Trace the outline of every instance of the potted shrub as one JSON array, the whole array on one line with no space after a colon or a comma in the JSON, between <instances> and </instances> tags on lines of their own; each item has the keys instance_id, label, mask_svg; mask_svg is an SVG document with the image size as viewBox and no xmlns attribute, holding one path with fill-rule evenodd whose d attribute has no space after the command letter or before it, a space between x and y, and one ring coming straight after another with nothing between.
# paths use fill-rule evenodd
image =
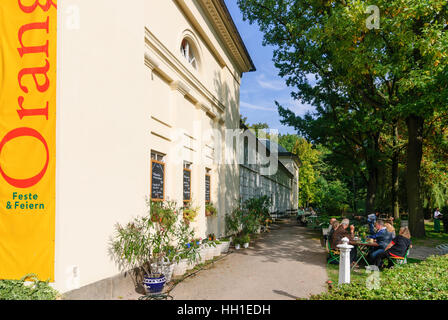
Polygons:
<instances>
[{"instance_id":1,"label":"potted shrub","mask_svg":"<svg viewBox=\"0 0 448 320\"><path fill-rule=\"evenodd\" d=\"M215 246L213 253L213 256L216 257L221 255L221 251L222 251L221 247L222 243L218 240L214 240L216 241L213 241Z\"/></svg>"},{"instance_id":2,"label":"potted shrub","mask_svg":"<svg viewBox=\"0 0 448 320\"><path fill-rule=\"evenodd\" d=\"M165 254L168 253L164 250L164 246L169 240L168 231L158 225L153 226L155 230L151 230L151 245L152 249L151 256L151 274L145 275L144 280L144 285L147 292L151 294L156 294L162 292L163 288L167 281L167 276L169 280L171 277L171 269L170 262Z\"/></svg>"},{"instance_id":3,"label":"potted shrub","mask_svg":"<svg viewBox=\"0 0 448 320\"><path fill-rule=\"evenodd\" d=\"M221 245L221 252L222 254L227 253L230 247L230 241L231 243L230 239L226 238L222 238L224 239L220 239Z\"/></svg>"},{"instance_id":4,"label":"potted shrub","mask_svg":"<svg viewBox=\"0 0 448 320\"><path fill-rule=\"evenodd\" d=\"M167 279L170 280L174 267L174 259L177 249L169 244L178 240L177 225L178 216L176 207L174 202L161 202L157 203L147 200L147 204L150 209L147 216L136 218L130 223L124 226L116 224L116 234L111 244L112 256L123 271L134 270L136 286L140 287L143 286L148 294L157 294L162 291Z\"/></svg>"},{"instance_id":5,"label":"potted shrub","mask_svg":"<svg viewBox=\"0 0 448 320\"><path fill-rule=\"evenodd\" d=\"M201 257L200 252L201 248L200 247L200 240L198 239L193 239L188 243L186 245L186 252L187 252L189 256L187 266L187 270L193 269L200 261Z\"/></svg>"},{"instance_id":6,"label":"potted shrub","mask_svg":"<svg viewBox=\"0 0 448 320\"><path fill-rule=\"evenodd\" d=\"M189 223L194 222L196 217L197 217L199 209L197 207L193 207L189 205L188 205L183 208L183 217L185 222L189 224Z\"/></svg>"},{"instance_id":7,"label":"potted shrub","mask_svg":"<svg viewBox=\"0 0 448 320\"><path fill-rule=\"evenodd\" d=\"M213 259L214 255L215 248L216 246L214 242L207 239L205 240L203 240L202 243L203 252L205 256L205 260L209 260Z\"/></svg>"},{"instance_id":8,"label":"potted shrub","mask_svg":"<svg viewBox=\"0 0 448 320\"><path fill-rule=\"evenodd\" d=\"M111 253L113 258L118 264L122 271L134 271L130 274L134 276L134 281L138 289L141 286L145 287L145 277L151 275L151 270L149 262L151 259L151 242L149 229L149 225L145 219L139 217L124 226L117 224L115 228L116 233L111 244Z\"/></svg>"},{"instance_id":9,"label":"potted shrub","mask_svg":"<svg viewBox=\"0 0 448 320\"><path fill-rule=\"evenodd\" d=\"M244 248L248 248L250 243L250 236L248 235L243 235L245 236L241 237L241 240L240 240L243 245Z\"/></svg>"},{"instance_id":10,"label":"potted shrub","mask_svg":"<svg viewBox=\"0 0 448 320\"><path fill-rule=\"evenodd\" d=\"M233 241L234 245L236 250L240 250L241 246L241 239L239 237L235 237L235 239Z\"/></svg>"},{"instance_id":11,"label":"potted shrub","mask_svg":"<svg viewBox=\"0 0 448 320\"><path fill-rule=\"evenodd\" d=\"M198 245L192 245L190 239L194 236L194 232L185 221L180 221L176 230L176 238L178 239L176 249L175 247L176 254L174 258L174 266L173 275L175 276L182 275L189 269L193 268L196 257L197 251L199 247Z\"/></svg>"},{"instance_id":12,"label":"potted shrub","mask_svg":"<svg viewBox=\"0 0 448 320\"><path fill-rule=\"evenodd\" d=\"M207 217L211 217L216 216L217 212L217 210L213 205L212 203L207 203L206 206L205 214Z\"/></svg>"},{"instance_id":13,"label":"potted shrub","mask_svg":"<svg viewBox=\"0 0 448 320\"><path fill-rule=\"evenodd\" d=\"M147 200L147 203L150 209L150 215L152 223L159 223L163 225L169 225L173 224L176 220L177 211L175 203L170 201L163 202L159 201L155 201Z\"/></svg>"}]
</instances>

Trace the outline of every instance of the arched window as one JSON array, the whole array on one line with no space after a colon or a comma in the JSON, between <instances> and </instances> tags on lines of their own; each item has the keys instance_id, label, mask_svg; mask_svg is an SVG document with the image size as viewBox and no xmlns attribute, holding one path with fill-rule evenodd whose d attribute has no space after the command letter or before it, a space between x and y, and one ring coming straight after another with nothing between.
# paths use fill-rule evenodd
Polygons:
<instances>
[{"instance_id":1,"label":"arched window","mask_svg":"<svg viewBox=\"0 0 448 320\"><path fill-rule=\"evenodd\" d=\"M190 42L186 39L184 39L181 44L181 53L182 55L193 68L196 69L198 68L198 61L196 53L193 47Z\"/></svg>"}]
</instances>

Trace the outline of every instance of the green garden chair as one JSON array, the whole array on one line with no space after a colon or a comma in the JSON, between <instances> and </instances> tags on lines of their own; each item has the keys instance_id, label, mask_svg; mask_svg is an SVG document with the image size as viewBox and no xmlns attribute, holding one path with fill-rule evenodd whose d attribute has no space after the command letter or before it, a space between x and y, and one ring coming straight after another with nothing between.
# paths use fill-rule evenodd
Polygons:
<instances>
[{"instance_id":1,"label":"green garden chair","mask_svg":"<svg viewBox=\"0 0 448 320\"><path fill-rule=\"evenodd\" d=\"M330 241L327 241L327 245L328 249L329 257L327 260L327 264L329 264L334 261L340 262L340 254L339 250L333 249L331 248Z\"/></svg>"},{"instance_id":2,"label":"green garden chair","mask_svg":"<svg viewBox=\"0 0 448 320\"><path fill-rule=\"evenodd\" d=\"M399 266L407 263L407 259L410 249L409 247L406 252L405 257L401 258L389 256L389 261L392 261L394 267L397 266Z\"/></svg>"}]
</instances>

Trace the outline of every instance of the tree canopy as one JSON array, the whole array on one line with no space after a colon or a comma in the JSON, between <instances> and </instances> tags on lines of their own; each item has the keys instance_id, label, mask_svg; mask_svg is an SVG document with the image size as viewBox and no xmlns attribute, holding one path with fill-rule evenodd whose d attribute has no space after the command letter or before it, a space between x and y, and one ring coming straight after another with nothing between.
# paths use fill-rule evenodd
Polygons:
<instances>
[{"instance_id":1,"label":"tree canopy","mask_svg":"<svg viewBox=\"0 0 448 320\"><path fill-rule=\"evenodd\" d=\"M371 211L378 203L379 185L384 179L384 165L391 161L393 180L389 184L394 185L400 182L399 172L400 162L405 164L404 173L405 179L400 181L406 190L406 206L409 213L411 232L418 237L424 235L424 227L420 172L425 149L424 142L430 143L425 137L428 127L434 122L444 130L447 115L448 95L448 3L444 0L379 0L374 3L379 9L379 28L369 28L371 1L358 0L238 0L244 18L253 23L257 23L264 35L264 43L275 47L273 59L280 75L293 90L292 97L316 107L316 112L302 117L297 116L285 107L277 104L284 124L291 125L312 142L324 144L343 160L344 169L360 175L367 187L366 202L366 211ZM405 138L406 154L399 143Z\"/></svg>"}]
</instances>

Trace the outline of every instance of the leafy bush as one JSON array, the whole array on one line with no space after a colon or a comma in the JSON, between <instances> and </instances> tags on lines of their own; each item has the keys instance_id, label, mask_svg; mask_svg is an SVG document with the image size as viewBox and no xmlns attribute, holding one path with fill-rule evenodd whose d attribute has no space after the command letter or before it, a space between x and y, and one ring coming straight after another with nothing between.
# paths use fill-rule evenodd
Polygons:
<instances>
[{"instance_id":1,"label":"leafy bush","mask_svg":"<svg viewBox=\"0 0 448 320\"><path fill-rule=\"evenodd\" d=\"M122 271L127 271L134 270L137 278L141 278L145 275L161 273L161 267L166 260L171 261L186 258L193 261L196 257L197 247L189 245L190 239L194 237L194 231L189 227L189 222L182 218L186 215L180 215L174 202L165 202L155 203L148 200L147 204L150 210L147 215L135 218L133 221L124 225L116 224L115 229L116 232L110 244L110 254Z\"/></svg>"},{"instance_id":2,"label":"leafy bush","mask_svg":"<svg viewBox=\"0 0 448 320\"><path fill-rule=\"evenodd\" d=\"M246 201L236 208L229 214L227 214L225 219L226 225L226 232L233 235L237 234L242 236L250 234L256 233L259 228L269 220L270 216L269 212L270 200L266 195L261 197L253 198Z\"/></svg>"},{"instance_id":3,"label":"leafy bush","mask_svg":"<svg viewBox=\"0 0 448 320\"><path fill-rule=\"evenodd\" d=\"M0 280L0 300L55 300L60 294L48 284L48 282L39 281L35 275L28 275L20 280ZM25 280L30 280L32 281L29 285L25 283Z\"/></svg>"},{"instance_id":4,"label":"leafy bush","mask_svg":"<svg viewBox=\"0 0 448 320\"><path fill-rule=\"evenodd\" d=\"M336 286L327 293L311 296L312 300L448 300L448 274L446 271L448 267L448 255L444 256L433 256L418 264L407 264L391 269L384 270L380 276L380 288L369 290L364 282L354 282L350 284L341 286Z\"/></svg>"},{"instance_id":5,"label":"leafy bush","mask_svg":"<svg viewBox=\"0 0 448 320\"><path fill-rule=\"evenodd\" d=\"M206 206L206 216L210 217L218 215L217 214L217 210L212 203L207 203Z\"/></svg>"},{"instance_id":6,"label":"leafy bush","mask_svg":"<svg viewBox=\"0 0 448 320\"><path fill-rule=\"evenodd\" d=\"M320 178L316 181L317 189L316 198L313 203L319 208L321 212L324 212L329 215L340 215L344 211L348 210L349 206L346 199L349 199L349 191L346 187L342 182L338 180L334 181L328 181L322 177L318 177Z\"/></svg>"},{"instance_id":7,"label":"leafy bush","mask_svg":"<svg viewBox=\"0 0 448 320\"><path fill-rule=\"evenodd\" d=\"M225 220L226 230L226 234L230 235L234 235L239 233L241 229L241 223L240 218L242 215L241 209L239 207L235 209L231 212L232 213L226 215Z\"/></svg>"}]
</instances>

